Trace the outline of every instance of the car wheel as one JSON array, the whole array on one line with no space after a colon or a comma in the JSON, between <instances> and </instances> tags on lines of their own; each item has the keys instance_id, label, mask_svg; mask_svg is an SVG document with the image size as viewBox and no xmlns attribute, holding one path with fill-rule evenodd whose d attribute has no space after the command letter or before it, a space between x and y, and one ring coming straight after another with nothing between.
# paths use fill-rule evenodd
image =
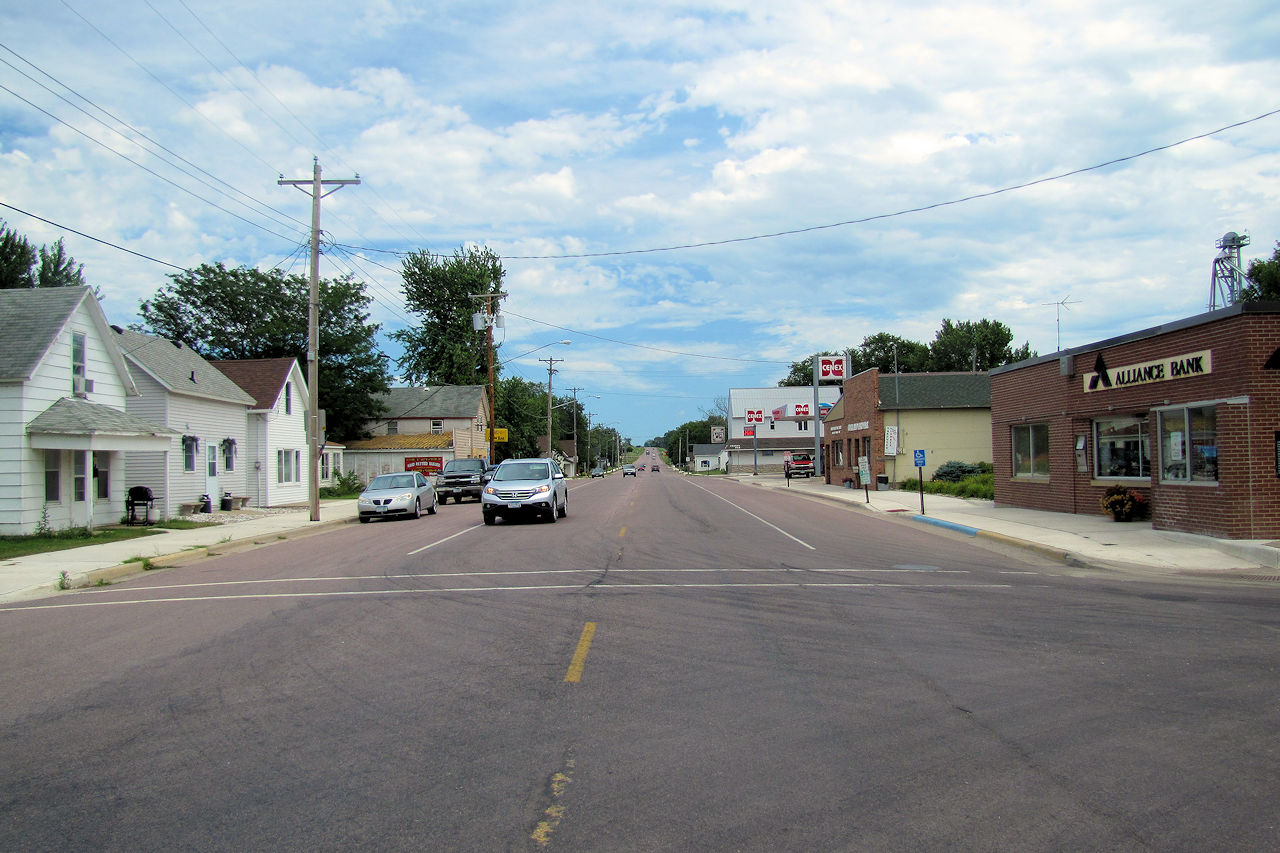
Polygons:
<instances>
[{"instance_id":1,"label":"car wheel","mask_svg":"<svg viewBox=\"0 0 1280 853\"><path fill-rule=\"evenodd\" d=\"M437 511L437 499L433 495L433 499L431 504L427 510L428 515L435 515Z\"/></svg>"},{"instance_id":2,"label":"car wheel","mask_svg":"<svg viewBox=\"0 0 1280 853\"><path fill-rule=\"evenodd\" d=\"M567 493L563 503L559 508L558 513L559 517L563 518L567 517Z\"/></svg>"},{"instance_id":3,"label":"car wheel","mask_svg":"<svg viewBox=\"0 0 1280 853\"><path fill-rule=\"evenodd\" d=\"M421 511L420 498L415 498L415 502L412 516L415 520L421 517Z\"/></svg>"},{"instance_id":4,"label":"car wheel","mask_svg":"<svg viewBox=\"0 0 1280 853\"><path fill-rule=\"evenodd\" d=\"M547 515L547 517L550 523L555 523L557 520L558 509L553 502Z\"/></svg>"},{"instance_id":5,"label":"car wheel","mask_svg":"<svg viewBox=\"0 0 1280 853\"><path fill-rule=\"evenodd\" d=\"M483 520L485 525L494 525L496 521L496 517L495 513L489 512L485 511L487 512L483 512Z\"/></svg>"}]
</instances>

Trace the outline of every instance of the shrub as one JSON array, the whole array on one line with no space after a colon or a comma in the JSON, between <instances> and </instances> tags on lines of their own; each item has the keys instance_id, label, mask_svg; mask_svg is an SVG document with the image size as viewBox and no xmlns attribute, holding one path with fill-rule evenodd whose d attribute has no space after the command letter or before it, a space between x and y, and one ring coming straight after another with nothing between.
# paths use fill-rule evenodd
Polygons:
<instances>
[{"instance_id":1,"label":"shrub","mask_svg":"<svg viewBox=\"0 0 1280 853\"><path fill-rule=\"evenodd\" d=\"M323 487L319 490L322 497L331 498L345 497L358 495L364 489L364 484L354 470L350 470L334 477L332 486Z\"/></svg>"},{"instance_id":2,"label":"shrub","mask_svg":"<svg viewBox=\"0 0 1280 853\"><path fill-rule=\"evenodd\" d=\"M940 494L958 497L990 500L994 499L994 476L990 473L979 473L965 478L959 482L929 481L924 484L924 491L929 494ZM899 485L900 489L910 491L920 491L920 479L913 478L902 481Z\"/></svg>"},{"instance_id":3,"label":"shrub","mask_svg":"<svg viewBox=\"0 0 1280 853\"><path fill-rule=\"evenodd\" d=\"M983 473L981 467L977 464L951 460L940 466L935 472L932 478L935 481L958 483L969 477Z\"/></svg>"}]
</instances>

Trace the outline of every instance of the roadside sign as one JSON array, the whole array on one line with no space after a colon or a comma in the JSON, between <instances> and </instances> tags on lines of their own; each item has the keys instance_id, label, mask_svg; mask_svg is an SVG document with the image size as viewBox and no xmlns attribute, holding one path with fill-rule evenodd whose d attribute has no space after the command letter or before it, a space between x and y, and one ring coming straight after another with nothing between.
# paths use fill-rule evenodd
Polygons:
<instances>
[{"instance_id":1,"label":"roadside sign","mask_svg":"<svg viewBox=\"0 0 1280 853\"><path fill-rule=\"evenodd\" d=\"M508 428L496 428L486 430L486 440L500 443L508 441Z\"/></svg>"},{"instance_id":2,"label":"roadside sign","mask_svg":"<svg viewBox=\"0 0 1280 853\"><path fill-rule=\"evenodd\" d=\"M924 467L926 464L926 450L913 450L914 460L914 467Z\"/></svg>"},{"instance_id":3,"label":"roadside sign","mask_svg":"<svg viewBox=\"0 0 1280 853\"><path fill-rule=\"evenodd\" d=\"M749 424L744 427L744 437L755 437L755 425Z\"/></svg>"}]
</instances>

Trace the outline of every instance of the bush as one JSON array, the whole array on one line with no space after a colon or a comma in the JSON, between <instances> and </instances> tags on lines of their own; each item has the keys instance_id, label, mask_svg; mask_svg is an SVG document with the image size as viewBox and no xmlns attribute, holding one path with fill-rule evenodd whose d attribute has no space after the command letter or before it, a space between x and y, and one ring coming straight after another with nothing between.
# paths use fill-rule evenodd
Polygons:
<instances>
[{"instance_id":1,"label":"bush","mask_svg":"<svg viewBox=\"0 0 1280 853\"><path fill-rule=\"evenodd\" d=\"M945 463L938 468L932 478L933 481L958 483L969 477L984 473L979 465L960 461L953 460Z\"/></svg>"},{"instance_id":2,"label":"bush","mask_svg":"<svg viewBox=\"0 0 1280 853\"><path fill-rule=\"evenodd\" d=\"M994 477L992 473L977 473L958 482L932 481L924 483L924 491L929 494L940 494L957 497L994 500ZM898 488L909 491L920 491L920 479L912 478L901 482Z\"/></svg>"},{"instance_id":3,"label":"bush","mask_svg":"<svg viewBox=\"0 0 1280 853\"><path fill-rule=\"evenodd\" d=\"M354 470L351 470L340 474L333 478L333 486L323 487L319 490L321 497L330 498L336 498L356 496L363 490L364 484Z\"/></svg>"}]
</instances>

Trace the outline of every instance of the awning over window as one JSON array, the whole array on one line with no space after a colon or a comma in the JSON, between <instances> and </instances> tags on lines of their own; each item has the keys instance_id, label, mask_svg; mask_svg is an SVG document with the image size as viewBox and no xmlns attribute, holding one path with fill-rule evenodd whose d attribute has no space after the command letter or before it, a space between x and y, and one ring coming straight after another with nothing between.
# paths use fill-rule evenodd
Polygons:
<instances>
[{"instance_id":1,"label":"awning over window","mask_svg":"<svg viewBox=\"0 0 1280 853\"><path fill-rule=\"evenodd\" d=\"M124 451L129 450L167 450L172 438L177 432L130 415L120 410L81 399L67 397L60 399L28 424L26 430L32 448L42 449Z\"/></svg>"}]
</instances>

